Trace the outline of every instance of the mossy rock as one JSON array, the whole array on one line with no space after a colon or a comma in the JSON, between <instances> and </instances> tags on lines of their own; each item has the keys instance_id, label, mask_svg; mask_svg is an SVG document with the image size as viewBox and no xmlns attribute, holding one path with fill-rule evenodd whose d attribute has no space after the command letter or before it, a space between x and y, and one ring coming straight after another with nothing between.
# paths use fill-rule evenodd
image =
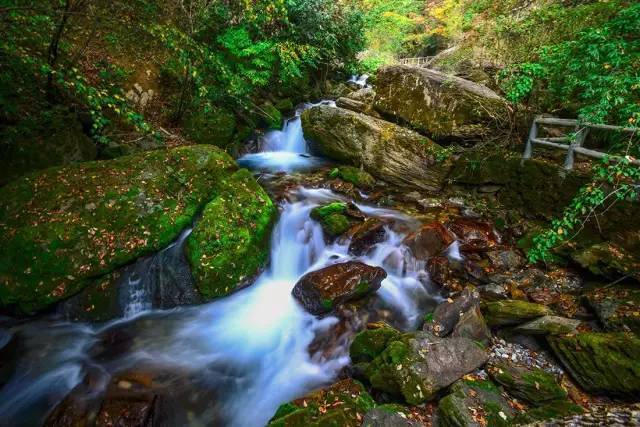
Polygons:
<instances>
[{"instance_id":1,"label":"mossy rock","mask_svg":"<svg viewBox=\"0 0 640 427\"><path fill-rule=\"evenodd\" d=\"M327 388L311 393L306 396L280 406L278 410L268 425L272 427L305 427L309 426L336 427L359 427L366 412L374 407L375 403L359 382L349 379L338 382Z\"/></svg>"},{"instance_id":2,"label":"mossy rock","mask_svg":"<svg viewBox=\"0 0 640 427\"><path fill-rule=\"evenodd\" d=\"M341 235L348 231L352 224L348 217L346 215L348 207L346 203L342 202L335 202L330 204L314 208L310 215L312 219L319 221L325 233L332 237L336 237Z\"/></svg>"},{"instance_id":3,"label":"mossy rock","mask_svg":"<svg viewBox=\"0 0 640 427\"><path fill-rule=\"evenodd\" d=\"M553 401L566 399L567 393L558 382L555 376L541 369L516 366L506 362L500 362L491 365L488 370L493 380L500 384L512 395L535 406L540 406L546 403Z\"/></svg>"},{"instance_id":4,"label":"mossy rock","mask_svg":"<svg viewBox=\"0 0 640 427\"><path fill-rule=\"evenodd\" d=\"M579 320L572 319L556 316L547 315L542 317L541 317L520 325L513 330L515 332L527 335L558 335L567 334L575 331L580 324Z\"/></svg>"},{"instance_id":5,"label":"mossy rock","mask_svg":"<svg viewBox=\"0 0 640 427\"><path fill-rule=\"evenodd\" d=\"M583 414L585 412L583 408L568 400L558 400L539 407L533 408L524 413L520 414L513 419L513 425L526 425L542 421L565 418L570 416Z\"/></svg>"},{"instance_id":6,"label":"mossy rock","mask_svg":"<svg viewBox=\"0 0 640 427\"><path fill-rule=\"evenodd\" d=\"M521 300L499 300L501 301L485 302L481 305L482 311L489 326L497 326L516 325L527 321L533 319L547 315L552 314L552 311L546 306Z\"/></svg>"},{"instance_id":7,"label":"mossy rock","mask_svg":"<svg viewBox=\"0 0 640 427\"><path fill-rule=\"evenodd\" d=\"M216 197L206 205L201 218L197 223L187 241L187 253L199 292L206 300L229 294L246 279L255 275L268 258L268 245L271 229L277 210L267 194L246 169L241 169L219 183L220 190Z\"/></svg>"},{"instance_id":8,"label":"mossy rock","mask_svg":"<svg viewBox=\"0 0 640 427\"><path fill-rule=\"evenodd\" d=\"M268 129L280 129L282 126L283 119L281 111L275 106L270 103L266 103L261 105L258 111L260 118L260 124Z\"/></svg>"},{"instance_id":9,"label":"mossy rock","mask_svg":"<svg viewBox=\"0 0 640 427\"><path fill-rule=\"evenodd\" d=\"M451 386L451 393L439 401L438 405L439 425L445 427L479 427L483 425L476 418L477 414L482 414L487 426L508 427L514 415L514 411L493 382L489 380L459 380Z\"/></svg>"},{"instance_id":10,"label":"mossy rock","mask_svg":"<svg viewBox=\"0 0 640 427\"><path fill-rule=\"evenodd\" d=\"M96 277L106 274L142 256L166 247L193 221L195 215L211 200L220 200L219 195L228 192L230 183L243 182L239 189L254 194L258 188L246 173L236 173L237 165L227 154L212 146L199 145L163 151L152 151L102 162L88 162L72 166L55 168L21 178L0 189L0 236L4 244L0 247L0 306L17 306L24 312L31 313L78 292ZM260 201L263 211L270 202Z\"/></svg>"},{"instance_id":11,"label":"mossy rock","mask_svg":"<svg viewBox=\"0 0 640 427\"><path fill-rule=\"evenodd\" d=\"M273 106L283 114L291 113L294 109L294 105L293 101L289 98L285 98L277 101Z\"/></svg>"},{"instance_id":12,"label":"mossy rock","mask_svg":"<svg viewBox=\"0 0 640 427\"><path fill-rule=\"evenodd\" d=\"M551 336L546 338L556 356L560 359L573 378L587 391L593 393L605 393L623 397L636 398L640 390L640 338L630 333L580 333L575 335L565 336Z\"/></svg>"},{"instance_id":13,"label":"mossy rock","mask_svg":"<svg viewBox=\"0 0 640 427\"><path fill-rule=\"evenodd\" d=\"M355 167L347 166L342 166L332 170L330 173L330 178L339 178L344 181L349 182L359 187L363 187L367 188L372 186L375 184L375 180L370 174L363 170Z\"/></svg>"},{"instance_id":14,"label":"mossy rock","mask_svg":"<svg viewBox=\"0 0 640 427\"><path fill-rule=\"evenodd\" d=\"M211 144L222 148L226 148L234 142L234 136L237 124L234 114L223 108L215 108L209 112L201 108L189 114L184 121L183 128L186 136L193 141L199 144Z\"/></svg>"},{"instance_id":15,"label":"mossy rock","mask_svg":"<svg viewBox=\"0 0 640 427\"><path fill-rule=\"evenodd\" d=\"M350 356L353 363L366 363L370 362L383 352L389 342L393 340L397 340L401 334L399 331L383 323L375 325L375 328L371 328L359 333L354 339L350 347Z\"/></svg>"},{"instance_id":16,"label":"mossy rock","mask_svg":"<svg viewBox=\"0 0 640 427\"><path fill-rule=\"evenodd\" d=\"M596 313L600 321L607 330L612 331L616 331L633 332L640 335L640 287L636 286L606 286L597 288L585 294L585 298L590 306Z\"/></svg>"}]
</instances>

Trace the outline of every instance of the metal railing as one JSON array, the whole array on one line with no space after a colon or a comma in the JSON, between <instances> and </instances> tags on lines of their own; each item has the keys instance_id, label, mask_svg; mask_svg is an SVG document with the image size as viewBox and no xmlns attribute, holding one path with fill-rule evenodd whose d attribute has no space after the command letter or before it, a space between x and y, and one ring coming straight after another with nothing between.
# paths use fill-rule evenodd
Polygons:
<instances>
[{"instance_id":1,"label":"metal railing","mask_svg":"<svg viewBox=\"0 0 640 427\"><path fill-rule=\"evenodd\" d=\"M432 56L428 56L430 57L420 57L406 58L402 58L398 60L399 64L404 65L416 66L421 67L426 67L430 65L434 57Z\"/></svg>"},{"instance_id":2,"label":"metal railing","mask_svg":"<svg viewBox=\"0 0 640 427\"><path fill-rule=\"evenodd\" d=\"M601 159L608 155L611 159L621 159L621 157L611 155L595 150L584 148L583 146L590 129L597 129L617 131L627 133L636 134L640 134L639 128L629 128L618 126L580 122L577 120L538 116L534 120L523 155L523 161L531 158L533 153L533 146L537 145L559 149L568 151L565 160L564 167L567 171L573 169L575 158L575 154L579 154L592 158ZM574 138L569 136L540 138L538 136L538 129L539 125L547 125L563 127L573 127L575 132ZM632 158L631 163L640 167L640 161Z\"/></svg>"}]
</instances>

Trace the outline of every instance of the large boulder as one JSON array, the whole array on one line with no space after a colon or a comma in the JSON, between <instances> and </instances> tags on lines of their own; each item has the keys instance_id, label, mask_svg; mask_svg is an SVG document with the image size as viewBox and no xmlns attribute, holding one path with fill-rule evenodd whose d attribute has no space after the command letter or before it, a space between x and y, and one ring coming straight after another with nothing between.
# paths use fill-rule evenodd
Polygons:
<instances>
[{"instance_id":1,"label":"large boulder","mask_svg":"<svg viewBox=\"0 0 640 427\"><path fill-rule=\"evenodd\" d=\"M383 268L370 266L361 262L350 261L333 265L308 273L297 282L292 292L293 296L312 314L322 314L330 311L340 303L359 298L380 288L382 280L386 279L386 273Z\"/></svg>"},{"instance_id":2,"label":"large boulder","mask_svg":"<svg viewBox=\"0 0 640 427\"><path fill-rule=\"evenodd\" d=\"M539 368L532 368L523 366L519 366L508 360L495 363L491 363L488 370L493 380L501 385L513 396L529 403L535 406L540 406L554 401L567 399L567 391L562 388L555 376Z\"/></svg>"},{"instance_id":3,"label":"large boulder","mask_svg":"<svg viewBox=\"0 0 640 427\"><path fill-rule=\"evenodd\" d=\"M623 397L636 398L640 390L640 361L638 357L640 353L640 339L635 335L624 333L580 333L575 335L559 336L549 336L547 339L556 356L560 359L571 375L586 391L593 393L605 393Z\"/></svg>"},{"instance_id":4,"label":"large boulder","mask_svg":"<svg viewBox=\"0 0 640 427\"><path fill-rule=\"evenodd\" d=\"M310 142L310 148L316 153L329 158L363 168L375 177L403 187L415 187L432 191L440 189L447 174L447 168L437 160L439 156L444 154L442 148L430 140L416 133L391 123L345 109L326 106L319 106L305 111L302 115L302 122L305 136Z\"/></svg>"},{"instance_id":5,"label":"large boulder","mask_svg":"<svg viewBox=\"0 0 640 427\"><path fill-rule=\"evenodd\" d=\"M439 222L435 221L423 226L418 230L406 237L403 243L409 248L414 257L420 260L427 260L438 255L448 248L457 238L452 233Z\"/></svg>"},{"instance_id":6,"label":"large boulder","mask_svg":"<svg viewBox=\"0 0 640 427\"><path fill-rule=\"evenodd\" d=\"M237 210L233 220L246 223L245 233L261 232L261 227L252 228L256 215L270 219L275 212L271 202L246 171L241 171L227 154L213 146L191 146L162 151L148 152L107 161L82 163L78 165L48 169L44 172L27 176L0 188L0 237L4 243L0 246L0 306L16 306L24 312L33 312L77 293L96 277L109 273L141 256L154 252L169 245L183 229L191 225L196 214L212 199L215 205L223 202ZM252 246L254 238L239 241L237 228L218 229L217 237L223 242L235 239L236 245ZM239 271L254 269L256 258L234 258ZM211 245L200 252L207 257L223 254L227 247ZM203 278L198 272L198 261L193 259L197 277ZM233 200L229 196L231 189L237 194ZM202 226L207 224L208 208Z\"/></svg>"},{"instance_id":7,"label":"large boulder","mask_svg":"<svg viewBox=\"0 0 640 427\"><path fill-rule=\"evenodd\" d=\"M402 396L407 403L417 405L433 399L439 391L486 363L487 355L480 345L467 338L440 338L426 332L415 332L402 335L394 339L393 336L381 337L388 340L384 349L369 363L361 363L359 368L363 369L364 375L375 389L395 395ZM360 334L370 334L373 332L368 330ZM371 346L372 351L380 348ZM370 352L366 357L372 357Z\"/></svg>"},{"instance_id":8,"label":"large boulder","mask_svg":"<svg viewBox=\"0 0 640 427\"><path fill-rule=\"evenodd\" d=\"M500 326L517 325L533 319L552 314L552 311L547 307L543 305L521 300L512 300L508 299L499 301L491 301L482 304L482 310L489 325L494 326Z\"/></svg>"},{"instance_id":9,"label":"large boulder","mask_svg":"<svg viewBox=\"0 0 640 427\"><path fill-rule=\"evenodd\" d=\"M470 380L464 379L458 381L451 386L451 393L438 402L438 425L448 427L480 427L484 425L502 427L508 426L515 413L496 385L489 380Z\"/></svg>"},{"instance_id":10,"label":"large boulder","mask_svg":"<svg viewBox=\"0 0 640 427\"><path fill-rule=\"evenodd\" d=\"M273 427L324 426L335 426L356 427L360 426L366 413L375 406L375 402L359 382L348 379L336 383L331 386L311 393L292 402L281 405L268 426Z\"/></svg>"},{"instance_id":11,"label":"large boulder","mask_svg":"<svg viewBox=\"0 0 640 427\"><path fill-rule=\"evenodd\" d=\"M493 130L502 126L508 121L509 114L507 103L491 89L473 82L432 70L419 67L397 65L383 68L378 73L376 87L375 108L384 115L396 118L429 135L435 139L470 139L481 138L490 134Z\"/></svg>"}]
</instances>

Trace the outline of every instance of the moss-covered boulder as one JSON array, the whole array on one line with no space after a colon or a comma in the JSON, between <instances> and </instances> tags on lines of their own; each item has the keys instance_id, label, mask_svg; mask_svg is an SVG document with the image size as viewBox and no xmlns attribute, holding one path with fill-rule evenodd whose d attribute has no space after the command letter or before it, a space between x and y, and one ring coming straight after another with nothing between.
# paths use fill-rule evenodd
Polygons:
<instances>
[{"instance_id":1,"label":"moss-covered boulder","mask_svg":"<svg viewBox=\"0 0 640 427\"><path fill-rule=\"evenodd\" d=\"M330 311L342 303L360 298L379 289L387 274L383 268L371 266L355 260L341 263L334 264L306 274L295 284L292 294L304 307L308 311L313 314L322 314Z\"/></svg>"},{"instance_id":2,"label":"moss-covered boulder","mask_svg":"<svg viewBox=\"0 0 640 427\"><path fill-rule=\"evenodd\" d=\"M215 108L209 111L201 108L192 112L185 118L183 126L185 134L191 140L199 144L211 144L223 148L228 147L233 141L236 128L236 119L233 113L223 108Z\"/></svg>"},{"instance_id":3,"label":"moss-covered boulder","mask_svg":"<svg viewBox=\"0 0 640 427\"><path fill-rule=\"evenodd\" d=\"M492 326L503 326L520 324L532 319L552 314L552 311L547 307L543 305L521 300L502 300L486 302L481 305L482 311L488 324Z\"/></svg>"},{"instance_id":4,"label":"moss-covered boulder","mask_svg":"<svg viewBox=\"0 0 640 427\"><path fill-rule=\"evenodd\" d=\"M416 332L401 335L398 339L390 340L384 350L368 364L364 367L364 374L374 388L395 395L402 396L407 403L417 405L433 399L439 391L484 364L487 358L485 350L478 344L471 340L464 338L439 338L427 332Z\"/></svg>"},{"instance_id":5,"label":"moss-covered boulder","mask_svg":"<svg viewBox=\"0 0 640 427\"><path fill-rule=\"evenodd\" d=\"M350 347L350 357L352 362L356 364L361 363L368 363L372 361L385 350L389 342L396 340L400 338L401 333L397 330L384 323L376 323L378 324L369 325L368 329L356 335Z\"/></svg>"},{"instance_id":6,"label":"moss-covered boulder","mask_svg":"<svg viewBox=\"0 0 640 427\"><path fill-rule=\"evenodd\" d=\"M458 381L451 386L451 393L440 400L438 404L438 425L445 427L475 427L488 426L505 427L511 425L511 421L515 413L494 383L489 380L465 380Z\"/></svg>"},{"instance_id":7,"label":"moss-covered boulder","mask_svg":"<svg viewBox=\"0 0 640 427\"><path fill-rule=\"evenodd\" d=\"M272 104L267 102L261 105L258 110L258 114L260 117L260 124L268 129L280 129L282 126L282 122L283 120L281 111L277 107Z\"/></svg>"},{"instance_id":8,"label":"moss-covered boulder","mask_svg":"<svg viewBox=\"0 0 640 427\"><path fill-rule=\"evenodd\" d=\"M539 406L554 401L566 399L567 393L560 385L555 376L541 369L518 366L512 363L504 361L490 364L488 371L494 381L501 385L512 395L535 406Z\"/></svg>"},{"instance_id":9,"label":"moss-covered boulder","mask_svg":"<svg viewBox=\"0 0 640 427\"><path fill-rule=\"evenodd\" d=\"M141 256L164 248L175 239L182 230L191 224L195 215L211 200L218 200L233 186L245 203L251 200L253 204L241 207L239 201L237 209L247 215L247 225L257 209L268 210L271 201L256 198L257 187L254 180L245 172L240 172L231 158L216 147L200 145L138 154L108 161L84 163L72 166L55 168L21 178L0 189L0 236L3 242L0 248L0 306L18 306L23 312L34 312L80 291L96 277L109 273ZM228 238L227 234L220 234L220 238Z\"/></svg>"},{"instance_id":10,"label":"moss-covered boulder","mask_svg":"<svg viewBox=\"0 0 640 427\"><path fill-rule=\"evenodd\" d=\"M618 331L633 332L640 335L640 287L636 286L619 286L609 286L599 287L590 291L585 294L585 298L590 306L596 313L600 321L607 330L614 331Z\"/></svg>"},{"instance_id":11,"label":"moss-covered boulder","mask_svg":"<svg viewBox=\"0 0 640 427\"><path fill-rule=\"evenodd\" d=\"M535 407L517 416L513 420L513 425L528 425L544 421L552 420L557 420L576 415L584 414L584 408L567 399L564 400L554 401L539 407ZM554 423L544 425L557 425Z\"/></svg>"},{"instance_id":12,"label":"moss-covered boulder","mask_svg":"<svg viewBox=\"0 0 640 427\"><path fill-rule=\"evenodd\" d=\"M357 167L361 167L375 177L403 187L415 187L428 190L440 190L449 169L437 160L445 154L442 148L427 138L409 130L388 122L348 110L326 106L318 106L305 111L302 115L303 130L312 150L317 154Z\"/></svg>"},{"instance_id":13,"label":"moss-covered boulder","mask_svg":"<svg viewBox=\"0 0 640 427\"><path fill-rule=\"evenodd\" d=\"M317 221L321 224L324 231L328 236L333 237L339 236L346 232L352 225L347 215L348 205L343 202L335 202L312 209L310 214L311 218Z\"/></svg>"},{"instance_id":14,"label":"moss-covered boulder","mask_svg":"<svg viewBox=\"0 0 640 427\"><path fill-rule=\"evenodd\" d=\"M378 71L376 87L375 108L384 115L391 116L428 134L435 139L467 139L484 137L508 123L509 111L506 102L492 90L476 83L429 69L418 67L397 65L383 68Z\"/></svg>"},{"instance_id":15,"label":"moss-covered boulder","mask_svg":"<svg viewBox=\"0 0 640 427\"><path fill-rule=\"evenodd\" d=\"M631 277L640 281L640 255L634 250L608 241L591 244L591 242L582 245L568 254L573 260L592 273L607 278L614 280L622 276Z\"/></svg>"},{"instance_id":16,"label":"moss-covered boulder","mask_svg":"<svg viewBox=\"0 0 640 427\"><path fill-rule=\"evenodd\" d=\"M312 393L306 396L280 406L278 410L268 425L270 427L289 427L332 426L359 427L366 413L374 407L375 403L361 384L353 380L343 380L329 387Z\"/></svg>"},{"instance_id":17,"label":"moss-covered boulder","mask_svg":"<svg viewBox=\"0 0 640 427\"><path fill-rule=\"evenodd\" d=\"M332 170L329 174L330 178L338 178L344 181L349 182L359 187L368 188L375 184L375 179L368 173L362 169L350 166L341 166Z\"/></svg>"},{"instance_id":18,"label":"moss-covered boulder","mask_svg":"<svg viewBox=\"0 0 640 427\"><path fill-rule=\"evenodd\" d=\"M640 338L630 333L580 333L575 335L559 336L549 336L547 340L556 355L561 361L573 378L587 391L594 393L606 393L624 397L635 398L640 391Z\"/></svg>"},{"instance_id":19,"label":"moss-covered boulder","mask_svg":"<svg viewBox=\"0 0 640 427\"><path fill-rule=\"evenodd\" d=\"M241 169L226 180L215 198L206 205L201 218L197 223L187 241L187 252L198 289L204 298L209 299L227 295L249 278L255 275L268 258L268 244L272 224L277 212L274 205L265 191L253 178L249 171Z\"/></svg>"}]
</instances>

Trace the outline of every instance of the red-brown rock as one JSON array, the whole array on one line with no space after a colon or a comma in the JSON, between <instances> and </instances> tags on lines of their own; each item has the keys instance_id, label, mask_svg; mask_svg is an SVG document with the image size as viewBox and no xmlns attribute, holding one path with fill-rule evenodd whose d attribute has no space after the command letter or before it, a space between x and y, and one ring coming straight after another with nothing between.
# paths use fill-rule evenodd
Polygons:
<instances>
[{"instance_id":1,"label":"red-brown rock","mask_svg":"<svg viewBox=\"0 0 640 427\"><path fill-rule=\"evenodd\" d=\"M411 251L416 258L421 260L425 260L438 255L442 252L455 241L455 236L439 222L433 222L423 226L422 228L406 237L404 243Z\"/></svg>"}]
</instances>

